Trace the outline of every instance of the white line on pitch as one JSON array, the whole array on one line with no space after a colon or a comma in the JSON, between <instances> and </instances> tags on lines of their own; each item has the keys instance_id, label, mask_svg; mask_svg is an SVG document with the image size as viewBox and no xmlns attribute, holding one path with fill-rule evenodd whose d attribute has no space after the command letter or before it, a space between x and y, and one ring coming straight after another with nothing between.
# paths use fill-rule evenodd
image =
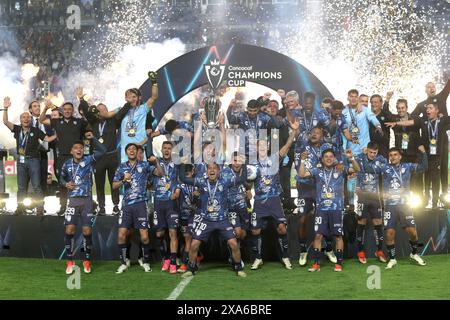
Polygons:
<instances>
[{"instance_id":1,"label":"white line on pitch","mask_svg":"<svg viewBox=\"0 0 450 320\"><path fill-rule=\"evenodd\" d=\"M183 279L171 293L167 299L165 300L176 300L181 294L185 288L190 282L194 277L193 276L188 278Z\"/></svg>"}]
</instances>

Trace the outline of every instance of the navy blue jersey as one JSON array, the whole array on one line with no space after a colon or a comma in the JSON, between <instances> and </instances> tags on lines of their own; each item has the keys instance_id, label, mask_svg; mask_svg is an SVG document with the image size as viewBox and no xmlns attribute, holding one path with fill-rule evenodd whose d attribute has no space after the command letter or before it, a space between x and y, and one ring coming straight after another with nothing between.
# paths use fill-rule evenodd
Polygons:
<instances>
[{"instance_id":1,"label":"navy blue jersey","mask_svg":"<svg viewBox=\"0 0 450 320\"><path fill-rule=\"evenodd\" d=\"M265 200L269 198L275 197L279 197L282 191L282 190L279 178L278 157L277 155L267 158L263 160L259 160L256 164L257 174L256 178L254 182L255 194L255 200Z\"/></svg>"},{"instance_id":2,"label":"navy blue jersey","mask_svg":"<svg viewBox=\"0 0 450 320\"><path fill-rule=\"evenodd\" d=\"M160 164L164 171L164 176L160 177L155 175L152 180L152 182L154 193L154 200L166 201L171 200L172 195L174 190L177 185L178 181L178 166L172 161L167 162L160 158Z\"/></svg>"},{"instance_id":3,"label":"navy blue jersey","mask_svg":"<svg viewBox=\"0 0 450 320\"><path fill-rule=\"evenodd\" d=\"M318 168L316 167L309 171L314 178L316 183L316 206L317 210L326 211L344 210L344 179L346 175L348 168L346 167L343 172L338 172L334 167L330 170L323 168Z\"/></svg>"},{"instance_id":4,"label":"navy blue jersey","mask_svg":"<svg viewBox=\"0 0 450 320\"><path fill-rule=\"evenodd\" d=\"M377 155L375 159L371 161L368 159L366 154L361 154L355 157L355 159L358 163L361 169L357 174L357 183L356 190L364 192L377 193L379 192L379 174L384 166L387 165L387 161L382 155ZM372 167L372 170L365 171L365 166L369 166Z\"/></svg>"},{"instance_id":5,"label":"navy blue jersey","mask_svg":"<svg viewBox=\"0 0 450 320\"><path fill-rule=\"evenodd\" d=\"M129 161L121 163L116 172L113 181L117 182L122 180L125 173L129 173L132 175L131 182L124 182L124 195L122 203L122 206L125 206L138 203L147 200L147 183L148 177L152 174L156 167L145 161L138 161L138 159L132 167L129 162Z\"/></svg>"},{"instance_id":6,"label":"navy blue jersey","mask_svg":"<svg viewBox=\"0 0 450 320\"><path fill-rule=\"evenodd\" d=\"M178 127L179 129L183 129L188 131L189 132L194 132L193 126L188 122L184 121L178 121L179 126ZM164 129L166 128L161 127L159 130L161 135L165 135L169 133Z\"/></svg>"},{"instance_id":7,"label":"navy blue jersey","mask_svg":"<svg viewBox=\"0 0 450 320\"><path fill-rule=\"evenodd\" d=\"M176 187L176 189L180 189L180 194L178 200L180 210L181 218L181 219L185 219L189 218L190 215L195 212L196 208L196 196L194 196L194 192L199 188L183 183L178 183Z\"/></svg>"},{"instance_id":8,"label":"navy blue jersey","mask_svg":"<svg viewBox=\"0 0 450 320\"><path fill-rule=\"evenodd\" d=\"M341 151L343 148L344 141L343 140L343 133L345 129L348 129L348 125L345 118L341 116L336 119L336 126L331 126L330 124L327 128L326 133L324 139L327 143L331 143L333 145L339 150ZM330 122L331 124L331 119Z\"/></svg>"},{"instance_id":9,"label":"navy blue jersey","mask_svg":"<svg viewBox=\"0 0 450 320\"><path fill-rule=\"evenodd\" d=\"M244 185L240 184L240 185L230 187L228 193L228 200L229 208L238 209L246 209L247 207L246 196L246 190ZM235 173L231 167L227 167L222 171L221 175L225 177L231 180L231 179L235 178L238 173Z\"/></svg>"},{"instance_id":10,"label":"navy blue jersey","mask_svg":"<svg viewBox=\"0 0 450 320\"><path fill-rule=\"evenodd\" d=\"M311 131L314 127L320 127L325 129L329 126L330 122L330 116L327 111L323 110L319 110L311 112L306 112L301 109L292 109L292 115L298 120L300 124L300 129L301 131L298 140L296 141L302 144L306 144L308 142L308 138ZM287 124L287 117L285 123Z\"/></svg>"},{"instance_id":11,"label":"navy blue jersey","mask_svg":"<svg viewBox=\"0 0 450 320\"><path fill-rule=\"evenodd\" d=\"M75 185L75 188L68 193L69 198L76 197L92 197L92 185L93 181L92 179L93 165L96 159L92 156L88 155L83 157L79 162L76 162L72 159L67 160L63 165L61 172L62 181L68 182L72 181Z\"/></svg>"}]
</instances>

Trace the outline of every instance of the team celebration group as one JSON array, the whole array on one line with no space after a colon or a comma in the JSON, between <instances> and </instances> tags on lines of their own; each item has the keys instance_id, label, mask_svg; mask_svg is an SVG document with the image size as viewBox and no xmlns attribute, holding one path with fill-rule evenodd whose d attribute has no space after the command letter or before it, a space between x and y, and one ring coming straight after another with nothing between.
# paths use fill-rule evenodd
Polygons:
<instances>
[{"instance_id":1,"label":"team celebration group","mask_svg":"<svg viewBox=\"0 0 450 320\"><path fill-rule=\"evenodd\" d=\"M355 89L349 90L346 104L328 97L318 102L314 93L278 90L276 99L269 94L247 100L245 111L241 104L242 97L239 91L223 113L216 114L212 126L208 112L214 107L220 107L220 96L210 96L201 100L190 121L168 120L160 127L152 109L158 97L158 86L155 73L150 72L151 90L149 99L145 102L139 89L128 89L125 94L126 104L116 111L111 111L103 104L89 105L81 88L77 89L79 117L74 117L74 105L68 101L58 108L47 100L42 111L40 101L31 101L28 112L21 113L19 126L8 120L8 110L13 103L8 96L4 98L3 123L14 133L17 149L18 215L24 211L23 200L31 183L38 215L42 215L47 176L49 145L53 150L61 205L60 214L65 216L65 253L67 257L66 274L74 272L74 237L77 225L83 229L83 268L85 273L91 273L92 231L95 211L92 190L95 177L99 215L105 213L105 179L109 179L114 214L118 215L118 255L121 263L115 273L122 273L130 268L131 239L133 231L140 235L139 263L145 272L150 272L150 231L154 231L163 271L188 277L196 275L201 258L200 245L209 241L211 234L217 232L229 249L229 263L238 276L246 277L241 256L241 243L246 240L251 250L250 270L262 268L262 231L275 223L282 266L292 270L288 240L286 212L294 212L298 220L299 266L305 266L311 260L310 272L320 271L322 258L326 258L334 264L334 271L343 272L344 244L343 214L356 212L358 219L356 227L357 259L366 264L365 233L369 219L373 226L376 250L366 254L373 255L390 269L396 265L395 234L400 227L408 234L411 260L421 266L427 265L418 252L418 237L413 212L408 200L413 192L423 197L432 209L442 206L440 198L448 189L448 131L450 122L446 106L450 80L438 94L434 83L427 83L425 90L428 98L418 104L410 114L407 99L398 99L395 105L396 113L391 112L390 104L393 93L365 95ZM152 140L161 135L167 136L160 149L153 152ZM290 195L294 183L297 193L295 201ZM314 226L312 234L308 234L311 218ZM296 173L295 180L291 175L293 165ZM147 209L150 201L154 210ZM189 146L180 151L182 144Z\"/></svg>"}]
</instances>

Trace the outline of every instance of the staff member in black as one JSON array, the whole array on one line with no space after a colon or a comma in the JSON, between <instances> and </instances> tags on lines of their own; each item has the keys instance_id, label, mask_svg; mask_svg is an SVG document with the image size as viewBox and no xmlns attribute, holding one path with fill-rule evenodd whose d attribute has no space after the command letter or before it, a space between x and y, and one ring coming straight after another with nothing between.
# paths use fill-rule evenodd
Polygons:
<instances>
[{"instance_id":1,"label":"staff member in black","mask_svg":"<svg viewBox=\"0 0 450 320\"><path fill-rule=\"evenodd\" d=\"M426 199L429 199L430 189L430 185L432 190L432 209L437 208L437 204L439 199L440 188L442 184L442 191L447 193L448 185L448 138L446 133L450 123L450 117L446 116L439 117L440 110L438 105L432 97L426 104L426 112L427 118L416 119L389 123L390 126L420 126L422 133L422 141L428 156L428 169L425 173L425 193Z\"/></svg>"},{"instance_id":2,"label":"staff member in black","mask_svg":"<svg viewBox=\"0 0 450 320\"><path fill-rule=\"evenodd\" d=\"M20 118L21 126L15 125L8 120L8 109L11 105L10 97L4 97L4 107L3 122L15 135L18 156L17 163L17 183L18 187L17 200L18 206L15 214L22 214L24 210L23 200L27 193L28 186L30 179L34 194L34 200L37 204L37 215L43 215L43 193L40 184L40 154L38 149L40 141L38 140L43 140L48 142L53 140L57 137L49 137L39 129L31 126L31 115L27 112L21 113Z\"/></svg>"},{"instance_id":3,"label":"staff member in black","mask_svg":"<svg viewBox=\"0 0 450 320\"><path fill-rule=\"evenodd\" d=\"M46 101L46 105L41 114L39 120L42 124L51 126L51 128L55 130L57 137L57 142L56 146L57 152L57 156L55 160L55 173L59 181L62 167L64 162L72 158L72 155L70 154L72 145L77 141L82 140L88 123L81 119L73 117L74 107L71 102L65 102L62 106L63 117L60 119L47 119L46 114L47 110L55 107L50 101ZM67 189L63 187L60 187L60 208L59 215L64 215L67 203Z\"/></svg>"},{"instance_id":4,"label":"staff member in black","mask_svg":"<svg viewBox=\"0 0 450 320\"><path fill-rule=\"evenodd\" d=\"M426 85L425 91L427 95L427 99L421 102L419 102L414 110L411 114L414 118L420 116L424 117L426 113L426 104L432 99L434 103L437 103L439 110L439 114L446 116L448 115L446 101L450 93L450 79L448 79L446 85L440 93L436 94L436 85L432 82L428 82Z\"/></svg>"},{"instance_id":5,"label":"staff member in black","mask_svg":"<svg viewBox=\"0 0 450 320\"><path fill-rule=\"evenodd\" d=\"M47 154L49 150L51 143L50 143L44 141L39 144L40 162L40 174L41 188L44 195L47 194L47 182L46 184L48 169L48 156ZM29 104L28 108L31 115L31 126L39 129L49 136L53 136L54 132L50 126L44 125L39 122L39 118L41 113L41 107L38 101L34 100ZM50 118L49 114L47 117Z\"/></svg>"},{"instance_id":6,"label":"staff member in black","mask_svg":"<svg viewBox=\"0 0 450 320\"><path fill-rule=\"evenodd\" d=\"M383 134L380 134L375 126L371 122L369 126L369 130L370 140L377 143L379 148L378 150L380 154L386 158L388 158L388 154L390 141L390 128L384 125L385 122L393 121L392 114L389 109L389 101L392 96L392 92L389 92L384 103L382 98L379 94L375 94L370 97L371 110L377 118L380 123L382 130Z\"/></svg>"},{"instance_id":7,"label":"staff member in black","mask_svg":"<svg viewBox=\"0 0 450 320\"><path fill-rule=\"evenodd\" d=\"M105 215L105 179L107 173L111 189L111 194L113 205L114 205L112 214L116 215L120 213L119 204L119 189L112 189L113 178L119 164L119 156L117 148L117 132L120 128L121 122L132 106L128 103L116 113L113 118L106 119L102 117L98 111L102 111L109 112L105 104L99 104L93 108L89 108L89 104L84 99L83 88L76 89L76 95L80 102L79 108L83 113L93 131L95 138L106 147L107 151L102 160L95 163L95 178L97 197L99 208L98 215Z\"/></svg>"}]
</instances>

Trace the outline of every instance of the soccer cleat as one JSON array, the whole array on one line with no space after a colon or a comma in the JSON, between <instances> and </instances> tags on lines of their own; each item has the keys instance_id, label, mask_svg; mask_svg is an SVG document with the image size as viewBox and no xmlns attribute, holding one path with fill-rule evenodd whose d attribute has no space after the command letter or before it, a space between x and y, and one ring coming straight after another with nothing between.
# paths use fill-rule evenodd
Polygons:
<instances>
[{"instance_id":1,"label":"soccer cleat","mask_svg":"<svg viewBox=\"0 0 450 320\"><path fill-rule=\"evenodd\" d=\"M330 262L335 264L337 263L337 259L335 255L333 250L329 251L325 251L325 254L328 259Z\"/></svg>"},{"instance_id":2,"label":"soccer cleat","mask_svg":"<svg viewBox=\"0 0 450 320\"><path fill-rule=\"evenodd\" d=\"M290 270L292 269L292 265L289 258L282 258L282 261L286 269Z\"/></svg>"},{"instance_id":3,"label":"soccer cleat","mask_svg":"<svg viewBox=\"0 0 450 320\"><path fill-rule=\"evenodd\" d=\"M182 274L182 278L188 278L194 276L193 272L188 270L187 272L186 270L186 272Z\"/></svg>"},{"instance_id":4,"label":"soccer cleat","mask_svg":"<svg viewBox=\"0 0 450 320\"><path fill-rule=\"evenodd\" d=\"M358 259L361 264L366 264L367 262L366 258L365 253L364 251L359 251L357 254Z\"/></svg>"},{"instance_id":5,"label":"soccer cleat","mask_svg":"<svg viewBox=\"0 0 450 320\"><path fill-rule=\"evenodd\" d=\"M186 264L180 264L182 265L178 268L177 272L180 273L185 273L187 271L187 267Z\"/></svg>"},{"instance_id":6,"label":"soccer cleat","mask_svg":"<svg viewBox=\"0 0 450 320\"><path fill-rule=\"evenodd\" d=\"M335 266L334 271L337 272L342 272L343 268L342 265L338 264L335 264Z\"/></svg>"},{"instance_id":7,"label":"soccer cleat","mask_svg":"<svg viewBox=\"0 0 450 320\"><path fill-rule=\"evenodd\" d=\"M66 274L68 275L72 274L74 270L75 264L73 260L69 260L68 262L67 260L66 270Z\"/></svg>"},{"instance_id":8,"label":"soccer cleat","mask_svg":"<svg viewBox=\"0 0 450 320\"><path fill-rule=\"evenodd\" d=\"M130 259L127 258L125 259L127 267L130 268L131 267L131 263ZM141 264L140 264L141 266L143 265Z\"/></svg>"},{"instance_id":9,"label":"soccer cleat","mask_svg":"<svg viewBox=\"0 0 450 320\"><path fill-rule=\"evenodd\" d=\"M306 252L301 252L300 254L299 261L299 265L301 266L305 266L307 262L307 257L308 253Z\"/></svg>"},{"instance_id":10,"label":"soccer cleat","mask_svg":"<svg viewBox=\"0 0 450 320\"><path fill-rule=\"evenodd\" d=\"M386 267L384 268L387 269L392 269L396 264L397 266L397 260L395 259L390 259Z\"/></svg>"},{"instance_id":11,"label":"soccer cleat","mask_svg":"<svg viewBox=\"0 0 450 320\"><path fill-rule=\"evenodd\" d=\"M152 270L149 263L143 263L143 264L142 266L145 272L152 272Z\"/></svg>"},{"instance_id":12,"label":"soccer cleat","mask_svg":"<svg viewBox=\"0 0 450 320\"><path fill-rule=\"evenodd\" d=\"M381 250L379 250L375 252L375 256L377 257L380 262L386 263L387 261L386 257L383 251Z\"/></svg>"},{"instance_id":13,"label":"soccer cleat","mask_svg":"<svg viewBox=\"0 0 450 320\"><path fill-rule=\"evenodd\" d=\"M256 258L253 263L251 267L249 268L252 270L256 270L263 264L263 260L261 259Z\"/></svg>"},{"instance_id":14,"label":"soccer cleat","mask_svg":"<svg viewBox=\"0 0 450 320\"><path fill-rule=\"evenodd\" d=\"M120 274L126 271L128 268L126 264L121 264L118 269L117 268L116 274Z\"/></svg>"},{"instance_id":15,"label":"soccer cleat","mask_svg":"<svg viewBox=\"0 0 450 320\"><path fill-rule=\"evenodd\" d=\"M170 263L170 259L165 259L163 263L163 265L161 271L168 271L169 269Z\"/></svg>"},{"instance_id":16,"label":"soccer cleat","mask_svg":"<svg viewBox=\"0 0 450 320\"><path fill-rule=\"evenodd\" d=\"M139 258L138 261L138 263L142 268L144 264L143 259L144 258Z\"/></svg>"},{"instance_id":17,"label":"soccer cleat","mask_svg":"<svg viewBox=\"0 0 450 320\"><path fill-rule=\"evenodd\" d=\"M242 271L237 271L237 276L240 277L244 278L248 276L247 275L244 271L240 270Z\"/></svg>"},{"instance_id":18,"label":"soccer cleat","mask_svg":"<svg viewBox=\"0 0 450 320\"><path fill-rule=\"evenodd\" d=\"M176 274L177 272L177 266L174 264L170 264L169 269L169 273L172 274Z\"/></svg>"},{"instance_id":19,"label":"soccer cleat","mask_svg":"<svg viewBox=\"0 0 450 320\"><path fill-rule=\"evenodd\" d=\"M417 254L412 254L411 252L410 257L411 259L415 261L418 265L423 266L427 265L426 264L426 262Z\"/></svg>"},{"instance_id":20,"label":"soccer cleat","mask_svg":"<svg viewBox=\"0 0 450 320\"><path fill-rule=\"evenodd\" d=\"M115 205L113 208L112 215L118 215L120 213L120 209L119 209L118 205Z\"/></svg>"},{"instance_id":21,"label":"soccer cleat","mask_svg":"<svg viewBox=\"0 0 450 320\"><path fill-rule=\"evenodd\" d=\"M319 272L320 270L320 265L318 263L314 263L311 268L308 269L309 272Z\"/></svg>"},{"instance_id":22,"label":"soccer cleat","mask_svg":"<svg viewBox=\"0 0 450 320\"><path fill-rule=\"evenodd\" d=\"M90 261L86 260L84 261L83 262L83 267L84 273L88 273L87 274L91 273L91 268Z\"/></svg>"}]
</instances>

